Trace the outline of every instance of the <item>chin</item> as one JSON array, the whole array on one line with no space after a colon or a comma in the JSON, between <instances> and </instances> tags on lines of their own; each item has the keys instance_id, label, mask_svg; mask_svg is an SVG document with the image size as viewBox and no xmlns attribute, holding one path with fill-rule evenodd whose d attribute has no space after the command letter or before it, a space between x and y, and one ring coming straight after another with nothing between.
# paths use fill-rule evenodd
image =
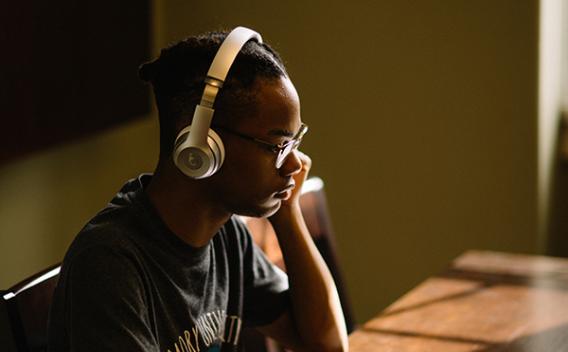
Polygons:
<instances>
[{"instance_id":1,"label":"chin","mask_svg":"<svg viewBox=\"0 0 568 352\"><path fill-rule=\"evenodd\" d=\"M281 205L281 200L277 200L269 204L265 204L247 207L235 212L240 215L251 217L255 217L259 218L264 217L269 217L273 215L280 209Z\"/></svg>"}]
</instances>

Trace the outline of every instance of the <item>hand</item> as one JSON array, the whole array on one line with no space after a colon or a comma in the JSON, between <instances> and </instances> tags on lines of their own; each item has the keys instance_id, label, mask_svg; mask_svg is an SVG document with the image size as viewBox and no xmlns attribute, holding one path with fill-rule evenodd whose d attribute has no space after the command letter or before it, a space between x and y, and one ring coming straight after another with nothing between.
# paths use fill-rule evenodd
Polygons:
<instances>
[{"instance_id":1,"label":"hand","mask_svg":"<svg viewBox=\"0 0 568 352\"><path fill-rule=\"evenodd\" d=\"M301 189L305 180L306 180L312 165L312 161L310 157L304 153L299 150L294 151L302 164L302 166L299 172L293 176L295 182L295 186L291 193L291 196L286 200L282 202L282 206L289 206L295 203L299 204L299 198L301 193Z\"/></svg>"}]
</instances>

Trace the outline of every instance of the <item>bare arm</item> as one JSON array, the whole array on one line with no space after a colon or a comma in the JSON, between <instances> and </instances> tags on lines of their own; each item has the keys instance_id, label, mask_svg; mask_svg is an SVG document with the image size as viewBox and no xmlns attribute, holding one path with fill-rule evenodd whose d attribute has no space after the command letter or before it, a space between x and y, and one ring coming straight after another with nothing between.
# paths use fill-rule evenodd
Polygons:
<instances>
[{"instance_id":1,"label":"bare arm","mask_svg":"<svg viewBox=\"0 0 568 352\"><path fill-rule=\"evenodd\" d=\"M297 150L296 152L303 165L300 173L294 176L297 185L290 198L282 203L280 210L269 219L275 229L284 258L289 278L292 310L272 324L260 329L297 351L348 351L346 327L336 287L329 270L314 243L304 221L299 204L299 198L301 186L306 178L311 165L310 158Z\"/></svg>"}]
</instances>

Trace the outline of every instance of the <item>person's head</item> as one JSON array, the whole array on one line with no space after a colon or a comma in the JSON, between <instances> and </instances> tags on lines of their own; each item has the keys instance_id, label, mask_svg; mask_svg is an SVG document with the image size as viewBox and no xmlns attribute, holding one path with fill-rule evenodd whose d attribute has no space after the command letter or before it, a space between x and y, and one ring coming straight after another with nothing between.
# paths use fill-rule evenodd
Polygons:
<instances>
[{"instance_id":1,"label":"person's head","mask_svg":"<svg viewBox=\"0 0 568 352\"><path fill-rule=\"evenodd\" d=\"M228 34L228 30L218 32L211 32L189 37L162 50L160 56L155 60L140 66L139 75L142 80L151 83L159 112L160 130L160 158L170 158L173 150L175 138L180 130L191 123L195 107L200 101L205 85L206 74L220 46ZM242 48L231 66L225 82L215 101L214 123L229 126L236 126L240 119L248 117L255 111L256 95L253 85L258 79L271 80L288 76L283 63L278 53L266 44L250 40Z\"/></svg>"},{"instance_id":2,"label":"person's head","mask_svg":"<svg viewBox=\"0 0 568 352\"><path fill-rule=\"evenodd\" d=\"M206 188L211 197L225 205L228 211L249 215L265 215L279 208L281 194L275 197L276 193L292 182L292 175L299 171L301 164L294 153L278 169L275 165L275 155L250 140L245 140L237 134L250 136L275 144L280 144L289 140L300 127L299 99L293 85L289 79L280 56L270 46L250 40L239 52L215 101L212 127L222 138L226 152L225 161L219 172L206 179L198 180L200 186ZM159 58L140 67L140 77L152 84L159 112L160 126L160 164L171 165L174 141L179 131L190 123L196 106L199 102L205 86L204 80L215 55L229 32L212 32L188 38L162 51Z\"/></svg>"}]
</instances>

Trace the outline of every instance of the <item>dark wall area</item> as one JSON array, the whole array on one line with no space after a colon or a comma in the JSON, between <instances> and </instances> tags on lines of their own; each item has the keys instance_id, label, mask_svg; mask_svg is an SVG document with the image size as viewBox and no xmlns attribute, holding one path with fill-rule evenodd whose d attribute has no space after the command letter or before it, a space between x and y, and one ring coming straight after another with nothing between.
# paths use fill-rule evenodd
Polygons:
<instances>
[{"instance_id":1,"label":"dark wall area","mask_svg":"<svg viewBox=\"0 0 568 352\"><path fill-rule=\"evenodd\" d=\"M0 143L0 164L36 150L81 137L128 120L148 112L149 108L147 87L137 78L137 66L149 57L150 45L150 27L149 0L100 1L59 0L55 1L42 1L6 2L0 12L0 43L2 50L0 57L0 114L2 125Z\"/></svg>"}]
</instances>

